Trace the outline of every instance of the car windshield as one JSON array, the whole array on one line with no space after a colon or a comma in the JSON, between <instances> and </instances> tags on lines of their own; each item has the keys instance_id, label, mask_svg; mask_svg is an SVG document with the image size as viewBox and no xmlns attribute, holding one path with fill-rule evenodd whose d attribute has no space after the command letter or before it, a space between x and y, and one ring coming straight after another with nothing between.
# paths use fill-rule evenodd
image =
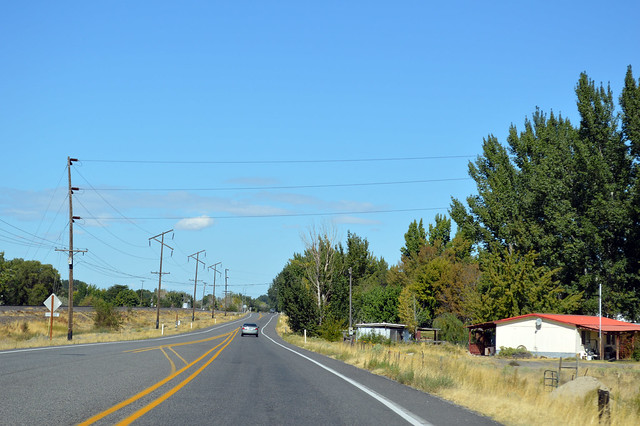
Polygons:
<instances>
[{"instance_id":1,"label":"car windshield","mask_svg":"<svg viewBox=\"0 0 640 426\"><path fill-rule=\"evenodd\" d=\"M243 327L256 327L257 329L257 325L252 323L246 323L248 324L244 324Z\"/></svg>"}]
</instances>

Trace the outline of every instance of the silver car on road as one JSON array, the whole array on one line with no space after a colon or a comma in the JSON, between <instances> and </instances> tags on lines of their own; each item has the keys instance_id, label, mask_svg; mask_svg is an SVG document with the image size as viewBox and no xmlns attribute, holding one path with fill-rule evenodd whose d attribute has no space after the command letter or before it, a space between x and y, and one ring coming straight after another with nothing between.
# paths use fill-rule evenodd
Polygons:
<instances>
[{"instance_id":1,"label":"silver car on road","mask_svg":"<svg viewBox=\"0 0 640 426\"><path fill-rule=\"evenodd\" d=\"M257 338L259 334L259 327L254 323L246 323L242 325L241 332L241 336L248 335L255 335Z\"/></svg>"}]
</instances>

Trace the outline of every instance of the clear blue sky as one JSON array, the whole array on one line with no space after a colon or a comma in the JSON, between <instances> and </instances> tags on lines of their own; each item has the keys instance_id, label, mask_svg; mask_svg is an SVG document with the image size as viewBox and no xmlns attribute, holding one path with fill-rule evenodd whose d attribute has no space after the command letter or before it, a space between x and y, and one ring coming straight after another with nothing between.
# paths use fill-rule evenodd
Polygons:
<instances>
[{"instance_id":1,"label":"clear blue sky","mask_svg":"<svg viewBox=\"0 0 640 426\"><path fill-rule=\"evenodd\" d=\"M510 124L520 126L536 107L564 115L577 124L574 87L582 70L597 82L609 83L618 96L628 64L640 77L640 4L634 0L614 2L380 2L376 1L268 2L151 1L141 2L6 2L0 12L0 136L3 158L0 170L0 249L7 259L26 258L52 264L67 279L67 255L54 249L68 246L67 156L80 159L72 168L72 184L82 189L74 195L75 232L74 247L89 251L76 257L75 278L106 288L115 283L151 289L156 287L160 244L148 245L149 237L174 228L173 255L165 254L163 288L192 293L196 263L187 256L205 249L207 266L219 261L229 272L230 290L259 297L293 254L305 250L301 237L312 227L333 226L344 243L349 230L368 240L373 254L397 264L409 222L422 218L429 225L437 213L446 214L452 197L463 198L476 192L466 167L481 151L482 138L494 133L503 143ZM198 280L213 281L212 271L199 269ZM387 159L383 161L313 161Z\"/></svg>"}]
</instances>

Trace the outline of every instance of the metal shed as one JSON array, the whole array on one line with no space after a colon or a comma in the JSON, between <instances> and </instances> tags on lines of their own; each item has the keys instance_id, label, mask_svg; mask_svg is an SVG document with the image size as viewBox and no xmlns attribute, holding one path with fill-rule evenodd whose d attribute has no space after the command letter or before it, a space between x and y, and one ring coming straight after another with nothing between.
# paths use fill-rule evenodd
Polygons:
<instances>
[{"instance_id":1,"label":"metal shed","mask_svg":"<svg viewBox=\"0 0 640 426\"><path fill-rule=\"evenodd\" d=\"M357 339L361 339L361 337L366 335L375 334L382 336L383 338L390 339L392 342L411 341L411 335L404 324L380 323L361 323L356 325L356 333Z\"/></svg>"}]
</instances>

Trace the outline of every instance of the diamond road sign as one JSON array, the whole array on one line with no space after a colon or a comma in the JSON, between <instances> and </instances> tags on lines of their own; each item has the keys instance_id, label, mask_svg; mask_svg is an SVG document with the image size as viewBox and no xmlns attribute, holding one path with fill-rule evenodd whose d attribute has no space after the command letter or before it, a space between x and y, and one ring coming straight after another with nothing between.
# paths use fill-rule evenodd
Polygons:
<instances>
[{"instance_id":1,"label":"diamond road sign","mask_svg":"<svg viewBox=\"0 0 640 426\"><path fill-rule=\"evenodd\" d=\"M62 304L55 294L52 293L43 303L49 310L53 312L54 311L58 309L61 305Z\"/></svg>"}]
</instances>

